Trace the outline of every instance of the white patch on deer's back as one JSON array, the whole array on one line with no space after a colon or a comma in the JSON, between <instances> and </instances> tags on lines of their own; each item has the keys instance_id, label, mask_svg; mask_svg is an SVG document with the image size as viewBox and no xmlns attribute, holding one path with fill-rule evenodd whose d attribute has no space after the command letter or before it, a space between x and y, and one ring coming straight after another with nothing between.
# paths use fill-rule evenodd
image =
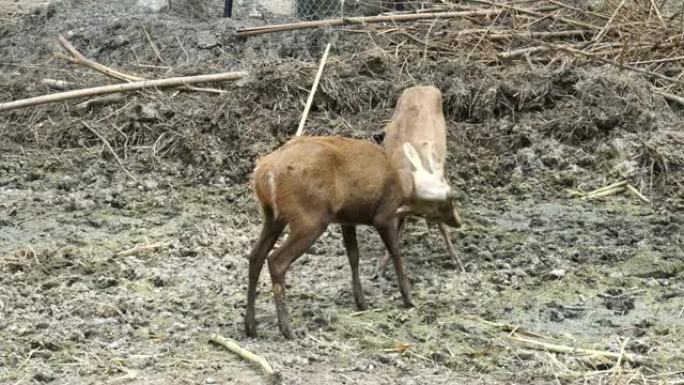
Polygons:
<instances>
[{"instance_id":1,"label":"white patch on deer's back","mask_svg":"<svg viewBox=\"0 0 684 385\"><path fill-rule=\"evenodd\" d=\"M277 189L276 191L277 186L275 173L269 169L266 174L266 182L269 188L271 196L273 215L274 219L278 219L279 213L277 203Z\"/></svg>"}]
</instances>

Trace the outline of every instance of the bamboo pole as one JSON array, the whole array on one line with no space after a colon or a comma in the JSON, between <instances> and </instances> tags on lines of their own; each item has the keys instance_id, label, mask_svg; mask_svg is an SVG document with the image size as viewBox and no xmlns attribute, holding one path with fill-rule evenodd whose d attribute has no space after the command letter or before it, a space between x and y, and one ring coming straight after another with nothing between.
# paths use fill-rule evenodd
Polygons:
<instances>
[{"instance_id":1,"label":"bamboo pole","mask_svg":"<svg viewBox=\"0 0 684 385\"><path fill-rule=\"evenodd\" d=\"M477 16L486 16L495 15L503 11L500 9L493 9L489 10L479 9L478 10L457 12L439 12L415 14L390 15L380 16L353 17L302 22L271 25L241 29L235 34L239 37L243 37L276 32L326 27L330 27L357 24L377 23L384 22L398 22L419 20L426 19L444 19Z\"/></svg>"},{"instance_id":2,"label":"bamboo pole","mask_svg":"<svg viewBox=\"0 0 684 385\"><path fill-rule=\"evenodd\" d=\"M239 346L234 340L223 337L217 334L213 334L208 340L222 346L227 349L236 354L247 361L255 363L259 365L268 377L269 381L276 383L280 382L280 376L263 357L257 355Z\"/></svg>"},{"instance_id":3,"label":"bamboo pole","mask_svg":"<svg viewBox=\"0 0 684 385\"><path fill-rule=\"evenodd\" d=\"M241 79L249 74L246 72L240 71L206 75L202 75L183 77L178 77L154 80L146 80L128 83L95 87L51 94L25 99L18 100L0 104L0 112L26 107L63 101L77 98L94 96L112 93L138 90L148 88L160 88L180 86L190 84Z\"/></svg>"},{"instance_id":4,"label":"bamboo pole","mask_svg":"<svg viewBox=\"0 0 684 385\"><path fill-rule=\"evenodd\" d=\"M320 62L318 70L311 90L308 97L305 108L302 115L296 134L296 136L301 136L304 128L305 122L308 116L313 100L316 91L318 87L319 82L322 75L325 64L331 47L331 43L328 43L322 58Z\"/></svg>"}]
</instances>

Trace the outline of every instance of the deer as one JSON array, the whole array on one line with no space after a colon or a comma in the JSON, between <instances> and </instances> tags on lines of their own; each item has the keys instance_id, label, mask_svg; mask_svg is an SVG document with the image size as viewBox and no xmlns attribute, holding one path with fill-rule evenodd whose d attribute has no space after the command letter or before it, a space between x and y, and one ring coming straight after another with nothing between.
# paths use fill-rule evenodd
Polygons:
<instances>
[{"instance_id":1,"label":"deer","mask_svg":"<svg viewBox=\"0 0 684 385\"><path fill-rule=\"evenodd\" d=\"M426 183L434 184L435 178L448 185L444 172L444 166L446 159L446 125L442 107L442 95L439 89L433 86L414 86L404 90L398 99L393 116L385 129L383 143L385 149L398 171L416 168L404 155L403 149L406 144L410 144L417 152L427 171L431 174L426 181L415 179L415 194L409 197L398 218L398 230L401 235L407 216L417 216L426 218L429 226L433 221L437 223L440 232L446 243L447 251L452 262L465 272L463 264L455 249L450 237L448 227L462 228L462 221L458 211L454 206L453 199L442 200L424 199L424 194L418 194L422 185ZM386 253L378 262L375 275L380 276L384 275L389 257Z\"/></svg>"},{"instance_id":2,"label":"deer","mask_svg":"<svg viewBox=\"0 0 684 385\"><path fill-rule=\"evenodd\" d=\"M343 241L351 269L353 294L356 307L361 311L367 308L359 276L359 254L356 233L356 225L371 225L377 231L393 261L403 304L407 308L414 306L410 285L403 268L398 239L398 214L408 208L404 205L408 197L419 196L426 201L433 200L447 201L452 196L449 186L425 170L416 151L409 142L403 148L404 155L414 167L397 171L387 152L380 146L367 140L346 138L335 136L296 136L272 152L257 160L252 179L252 183L262 217L261 232L248 257L249 263L247 301L244 321L246 334L251 337L257 336L255 313L256 288L261 271L266 260L271 280L279 330L286 339L294 339L286 301L285 276L292 263L300 257L323 233L331 223L340 224ZM288 225L289 235L278 248L272 250L278 239ZM413 180L422 181L418 191Z\"/></svg>"}]
</instances>

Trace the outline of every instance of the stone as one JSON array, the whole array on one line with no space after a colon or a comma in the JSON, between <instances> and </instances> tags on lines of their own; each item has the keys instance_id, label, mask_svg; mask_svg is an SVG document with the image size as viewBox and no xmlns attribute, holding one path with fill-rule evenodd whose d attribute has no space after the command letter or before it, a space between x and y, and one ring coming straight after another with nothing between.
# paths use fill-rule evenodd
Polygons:
<instances>
[{"instance_id":1,"label":"stone","mask_svg":"<svg viewBox=\"0 0 684 385\"><path fill-rule=\"evenodd\" d=\"M141 9L142 11L150 13L159 13L166 10L170 8L169 0L137 0L137 7Z\"/></svg>"},{"instance_id":2,"label":"stone","mask_svg":"<svg viewBox=\"0 0 684 385\"><path fill-rule=\"evenodd\" d=\"M218 46L219 44L218 40L213 32L204 30L206 31L200 31L196 34L197 44L199 48L205 49L209 49Z\"/></svg>"}]
</instances>

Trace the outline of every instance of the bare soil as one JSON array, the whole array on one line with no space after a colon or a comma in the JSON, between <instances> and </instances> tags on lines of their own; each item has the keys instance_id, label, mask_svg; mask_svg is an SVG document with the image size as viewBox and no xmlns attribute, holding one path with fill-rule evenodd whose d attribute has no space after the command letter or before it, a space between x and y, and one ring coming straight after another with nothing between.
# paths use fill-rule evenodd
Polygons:
<instances>
[{"instance_id":1,"label":"bare soil","mask_svg":"<svg viewBox=\"0 0 684 385\"><path fill-rule=\"evenodd\" d=\"M367 34L312 30L238 39L233 34L236 27L264 23L263 19L219 20L221 2L172 1L171 10L155 16L136 10L134 1L64 0L0 25L0 102L47 93L42 78L66 80L85 86L114 81L56 58L58 35L63 34L88 57L123 71L153 77L248 69L250 78L225 85L224 95L172 91L132 93L118 103L79 109L75 101L0 114L0 383L254 384L266 383L258 368L207 341L216 332L265 357L282 375L283 383L377 384L556 383L653 383L683 379L674 372L684 370L684 193L683 112L652 92L647 78L603 66L491 67L459 57L386 52ZM371 140L384 126L402 89L413 84L435 84L443 91L449 130L448 178L458 191L465 228L453 234L467 270L464 274L451 265L439 233L418 220L408 222L402 249L418 307L403 309L393 273L372 280L375 261L384 251L376 233L360 227L361 275L371 311L358 313L354 307L349 270L338 227L331 227L288 273L288 302L297 339L286 342L278 331L267 272L262 275L257 306L259 338L245 338L242 327L247 278L247 256L261 223L248 182L255 160L293 136L321 54L328 40L335 44L306 129L311 134L351 136ZM615 361L535 350L510 338L511 327L535 333L536 339L557 344L648 356L647 366L622 361L622 371L615 370ZM649 205L626 193L589 201L567 197L567 188L589 190L626 178L653 201ZM160 248L124 256L119 252L150 243ZM121 160L121 164L83 122L103 135Z\"/></svg>"}]
</instances>

